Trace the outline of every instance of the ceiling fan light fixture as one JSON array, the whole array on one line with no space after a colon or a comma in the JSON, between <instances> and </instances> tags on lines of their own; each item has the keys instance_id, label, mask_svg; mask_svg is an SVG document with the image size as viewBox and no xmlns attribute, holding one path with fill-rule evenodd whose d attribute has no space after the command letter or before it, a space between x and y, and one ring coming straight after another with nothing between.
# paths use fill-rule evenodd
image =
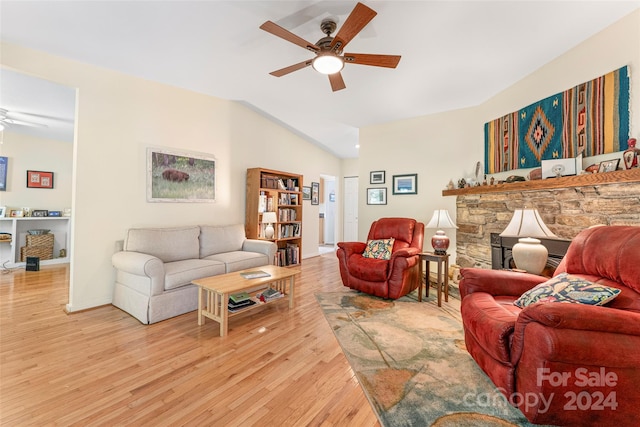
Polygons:
<instances>
[{"instance_id":1,"label":"ceiling fan light fixture","mask_svg":"<svg viewBox=\"0 0 640 427\"><path fill-rule=\"evenodd\" d=\"M325 54L323 55L319 55L313 59L312 63L312 67L317 71L322 74L330 75L339 72L343 69L344 65L342 58L332 54Z\"/></svg>"}]
</instances>

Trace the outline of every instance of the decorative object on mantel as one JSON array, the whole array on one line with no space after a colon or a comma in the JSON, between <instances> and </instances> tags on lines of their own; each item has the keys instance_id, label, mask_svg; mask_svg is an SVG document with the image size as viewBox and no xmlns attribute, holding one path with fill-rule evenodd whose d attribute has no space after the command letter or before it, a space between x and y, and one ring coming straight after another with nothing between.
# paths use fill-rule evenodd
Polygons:
<instances>
[{"instance_id":1,"label":"decorative object on mantel","mask_svg":"<svg viewBox=\"0 0 640 427\"><path fill-rule=\"evenodd\" d=\"M623 154L623 158L625 166L627 170L638 166L638 158L640 154L640 148L636 148L636 144L637 142L636 138L630 138L628 141L628 148Z\"/></svg>"},{"instance_id":2,"label":"decorative object on mantel","mask_svg":"<svg viewBox=\"0 0 640 427\"><path fill-rule=\"evenodd\" d=\"M510 222L500 236L519 237L518 243L513 246L512 251L512 256L517 268L521 269L533 274L540 274L543 270L546 264L548 256L548 249L535 237L542 238L558 238L555 234L549 230L543 221L537 209L526 209L516 209Z\"/></svg>"},{"instance_id":3,"label":"decorative object on mantel","mask_svg":"<svg viewBox=\"0 0 640 427\"><path fill-rule=\"evenodd\" d=\"M630 95L628 67L626 66L557 94L556 94L485 124L485 172L489 174L523 168L539 167L543 159L573 158L579 153L587 157L627 150L630 123L629 104ZM603 86L611 89L606 91L602 90Z\"/></svg>"},{"instance_id":4,"label":"decorative object on mantel","mask_svg":"<svg viewBox=\"0 0 640 427\"><path fill-rule=\"evenodd\" d=\"M598 169L598 173L608 172L612 172L617 170L619 164L620 158L615 158L617 159L613 159L600 162Z\"/></svg>"},{"instance_id":5,"label":"decorative object on mantel","mask_svg":"<svg viewBox=\"0 0 640 427\"><path fill-rule=\"evenodd\" d=\"M435 254L441 255L445 255L450 244L450 240L443 230L444 229L457 229L457 227L446 209L440 209L434 211L432 218L426 226L426 228L433 228L437 229L436 234L432 237L431 241Z\"/></svg>"},{"instance_id":6,"label":"decorative object on mantel","mask_svg":"<svg viewBox=\"0 0 640 427\"><path fill-rule=\"evenodd\" d=\"M263 224L267 224L265 230L265 238L268 239L273 239L274 235L274 229L272 224L276 222L277 222L277 217L275 212L265 212L262 216L262 222Z\"/></svg>"}]
</instances>

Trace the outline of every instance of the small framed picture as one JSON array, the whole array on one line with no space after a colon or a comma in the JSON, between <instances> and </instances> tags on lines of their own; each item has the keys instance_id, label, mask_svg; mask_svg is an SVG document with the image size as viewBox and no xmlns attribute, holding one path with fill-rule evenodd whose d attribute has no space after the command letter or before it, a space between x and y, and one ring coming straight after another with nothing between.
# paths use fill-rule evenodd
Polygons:
<instances>
[{"instance_id":1,"label":"small framed picture","mask_svg":"<svg viewBox=\"0 0 640 427\"><path fill-rule=\"evenodd\" d=\"M319 205L319 183L317 182L312 182L311 189L311 205Z\"/></svg>"},{"instance_id":2,"label":"small framed picture","mask_svg":"<svg viewBox=\"0 0 640 427\"><path fill-rule=\"evenodd\" d=\"M0 206L0 218L1 218L5 217L6 211L6 207L2 206Z\"/></svg>"},{"instance_id":3,"label":"small framed picture","mask_svg":"<svg viewBox=\"0 0 640 427\"><path fill-rule=\"evenodd\" d=\"M417 174L406 174L404 175L393 175L393 185L392 194L396 195L417 194Z\"/></svg>"},{"instance_id":4,"label":"small framed picture","mask_svg":"<svg viewBox=\"0 0 640 427\"><path fill-rule=\"evenodd\" d=\"M387 188L367 188L367 205L387 205Z\"/></svg>"},{"instance_id":5,"label":"small framed picture","mask_svg":"<svg viewBox=\"0 0 640 427\"><path fill-rule=\"evenodd\" d=\"M608 160L600 162L598 170L598 173L607 172L611 172L617 170L620 159L618 158L616 159Z\"/></svg>"},{"instance_id":6,"label":"small framed picture","mask_svg":"<svg viewBox=\"0 0 640 427\"><path fill-rule=\"evenodd\" d=\"M385 171L374 171L370 172L370 184L384 184L385 182Z\"/></svg>"},{"instance_id":7,"label":"small framed picture","mask_svg":"<svg viewBox=\"0 0 640 427\"><path fill-rule=\"evenodd\" d=\"M10 211L10 217L24 217L24 213L22 209L14 209Z\"/></svg>"},{"instance_id":8,"label":"small framed picture","mask_svg":"<svg viewBox=\"0 0 640 427\"><path fill-rule=\"evenodd\" d=\"M52 172L39 171L27 170L27 188L35 188L54 189L54 173Z\"/></svg>"},{"instance_id":9,"label":"small framed picture","mask_svg":"<svg viewBox=\"0 0 640 427\"><path fill-rule=\"evenodd\" d=\"M302 189L302 199L305 200L311 200L311 187L307 186L303 186Z\"/></svg>"}]
</instances>

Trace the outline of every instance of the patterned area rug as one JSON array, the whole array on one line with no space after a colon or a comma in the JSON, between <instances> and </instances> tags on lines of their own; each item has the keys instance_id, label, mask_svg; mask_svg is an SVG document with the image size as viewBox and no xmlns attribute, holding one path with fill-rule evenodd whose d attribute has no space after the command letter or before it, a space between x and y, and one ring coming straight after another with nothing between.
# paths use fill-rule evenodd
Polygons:
<instances>
[{"instance_id":1,"label":"patterned area rug","mask_svg":"<svg viewBox=\"0 0 640 427\"><path fill-rule=\"evenodd\" d=\"M353 291L332 293L318 293L316 297L343 350L383 426L532 426L520 412L510 405L468 354L465 347L459 309L459 301L451 297L438 308L433 294L428 301L418 302L414 293L395 301L381 299Z\"/></svg>"}]
</instances>

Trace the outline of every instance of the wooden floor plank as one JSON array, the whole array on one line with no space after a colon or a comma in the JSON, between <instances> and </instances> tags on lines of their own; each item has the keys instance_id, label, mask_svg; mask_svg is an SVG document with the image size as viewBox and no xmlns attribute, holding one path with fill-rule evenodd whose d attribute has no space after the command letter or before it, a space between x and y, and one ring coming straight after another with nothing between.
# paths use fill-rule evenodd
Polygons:
<instances>
[{"instance_id":1,"label":"wooden floor plank","mask_svg":"<svg viewBox=\"0 0 640 427\"><path fill-rule=\"evenodd\" d=\"M38 273L16 269L0 276L0 420L1 426L46 425L81 426L146 425L339 426L380 426L316 301L314 293L343 290L335 254L329 254L304 260L296 280L295 309L289 309L285 299L231 319L228 336L220 338L217 324L209 320L199 328L195 311L152 325L142 325L134 318L111 305L72 314L63 312L68 298L69 265L43 266Z\"/></svg>"}]
</instances>

